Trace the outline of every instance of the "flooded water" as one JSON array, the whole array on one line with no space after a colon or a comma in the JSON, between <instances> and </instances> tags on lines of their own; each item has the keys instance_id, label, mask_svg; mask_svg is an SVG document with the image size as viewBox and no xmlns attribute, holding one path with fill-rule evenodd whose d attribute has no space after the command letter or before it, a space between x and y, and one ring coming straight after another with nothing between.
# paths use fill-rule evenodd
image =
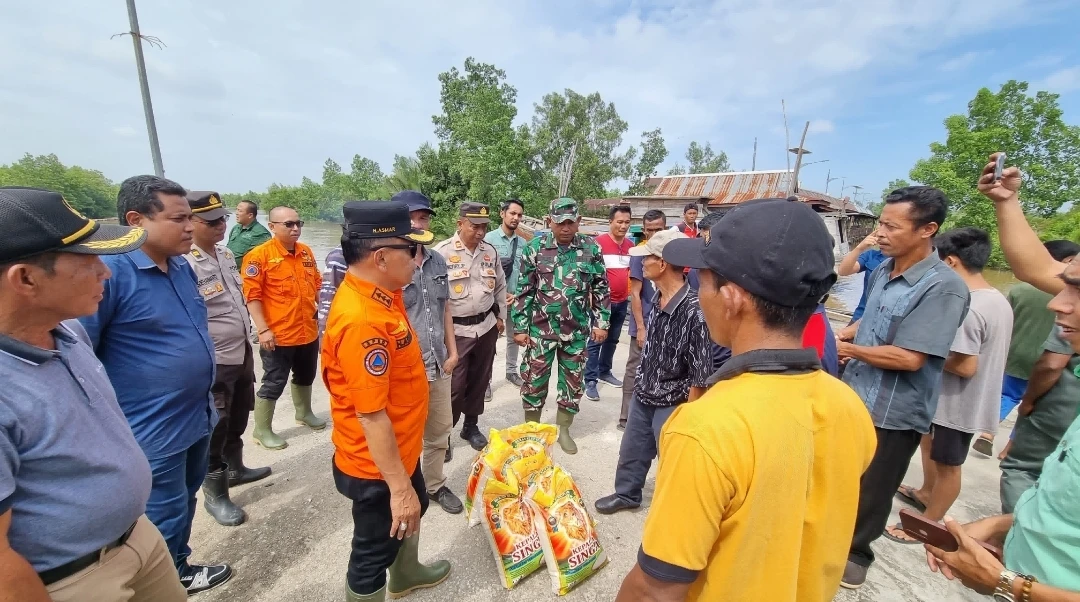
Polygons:
<instances>
[{"instance_id":1,"label":"flooded water","mask_svg":"<svg viewBox=\"0 0 1080 602\"><path fill-rule=\"evenodd\" d=\"M305 222L301 240L312 248L321 265L329 251L339 246L342 226L333 222ZM828 304L830 308L852 312L857 306L863 290L864 274L859 274L840 278L834 287ZM1004 293L1018 282L1010 271L986 270L985 275L989 282ZM260 215L260 221L265 220L265 216Z\"/></svg>"}]
</instances>

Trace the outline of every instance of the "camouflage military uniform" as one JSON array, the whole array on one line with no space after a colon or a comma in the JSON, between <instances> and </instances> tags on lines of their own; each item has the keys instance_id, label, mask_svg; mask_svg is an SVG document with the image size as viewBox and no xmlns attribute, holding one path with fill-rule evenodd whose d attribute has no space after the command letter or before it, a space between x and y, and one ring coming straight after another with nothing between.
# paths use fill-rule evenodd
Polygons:
<instances>
[{"instance_id":1,"label":"camouflage military uniform","mask_svg":"<svg viewBox=\"0 0 1080 602\"><path fill-rule=\"evenodd\" d=\"M587 343L593 327L606 330L610 320L609 289L601 250L593 238L577 233L569 246L561 249L550 231L533 239L522 251L519 280L512 315L515 334L527 333L529 340L520 368L524 382L521 391L525 410L542 408L547 395L551 372L556 359L560 367L557 385L557 406L575 414L583 391L583 376Z\"/></svg>"}]
</instances>

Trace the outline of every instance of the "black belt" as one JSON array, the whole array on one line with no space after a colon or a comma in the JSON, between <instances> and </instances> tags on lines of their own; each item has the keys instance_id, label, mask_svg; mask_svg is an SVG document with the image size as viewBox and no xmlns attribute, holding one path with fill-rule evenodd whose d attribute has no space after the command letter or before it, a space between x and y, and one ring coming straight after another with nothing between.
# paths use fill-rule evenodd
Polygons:
<instances>
[{"instance_id":1,"label":"black belt","mask_svg":"<svg viewBox=\"0 0 1080 602\"><path fill-rule=\"evenodd\" d=\"M130 537L138 521L136 521L116 540L99 549L89 553L75 560L61 566L38 573L39 577L46 586L50 585L75 574L99 562L104 554L125 544Z\"/></svg>"},{"instance_id":2,"label":"black belt","mask_svg":"<svg viewBox=\"0 0 1080 602\"><path fill-rule=\"evenodd\" d=\"M462 317L453 317L452 320L454 324L466 326L478 325L485 321L490 313L498 316L498 304L494 304L486 311L472 316Z\"/></svg>"}]
</instances>

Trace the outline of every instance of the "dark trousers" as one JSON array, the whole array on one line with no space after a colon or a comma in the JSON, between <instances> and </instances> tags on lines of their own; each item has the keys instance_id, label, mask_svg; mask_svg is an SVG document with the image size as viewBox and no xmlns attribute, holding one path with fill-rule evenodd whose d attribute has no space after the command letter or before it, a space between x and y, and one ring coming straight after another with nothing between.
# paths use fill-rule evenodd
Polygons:
<instances>
[{"instance_id":1,"label":"dark trousers","mask_svg":"<svg viewBox=\"0 0 1080 602\"><path fill-rule=\"evenodd\" d=\"M922 434L913 430L891 430L876 428L877 438L877 449L870 465L861 478L859 502L854 533L848 560L861 566L869 567L876 558L870 544L882 535L892 512L892 500L902 482L913 456L919 448Z\"/></svg>"},{"instance_id":2,"label":"dark trousers","mask_svg":"<svg viewBox=\"0 0 1080 602\"><path fill-rule=\"evenodd\" d=\"M622 397L622 403L619 421L619 424L625 425L629 415L636 380L637 370L640 364L642 350L635 337L631 337L629 345L629 353L623 380Z\"/></svg>"},{"instance_id":3,"label":"dark trousers","mask_svg":"<svg viewBox=\"0 0 1080 602\"><path fill-rule=\"evenodd\" d=\"M255 380L252 348L247 344L243 365L216 365L216 380L211 389L215 404L219 414L219 421L211 435L209 451L209 471L219 470L224 462L223 458L239 452L243 448L242 437L247 427L249 415L253 408L255 395L254 384Z\"/></svg>"},{"instance_id":4,"label":"dark trousers","mask_svg":"<svg viewBox=\"0 0 1080 602\"><path fill-rule=\"evenodd\" d=\"M157 528L165 540L178 572L182 577L187 571L191 550L188 544L196 508L196 495L206 477L210 437L206 435L186 450L162 458L149 460L152 474L152 486L145 514Z\"/></svg>"},{"instance_id":5,"label":"dark trousers","mask_svg":"<svg viewBox=\"0 0 1080 602\"><path fill-rule=\"evenodd\" d=\"M390 490L385 480L361 479L345 474L332 462L334 479L337 490L352 501L352 512L354 530L347 572L347 582L352 593L367 595L377 592L386 584L386 572L395 560L402 541L390 536L393 518L390 503ZM429 502L419 461L409 479L421 505L421 516L426 513Z\"/></svg>"},{"instance_id":6,"label":"dark trousers","mask_svg":"<svg viewBox=\"0 0 1080 602\"><path fill-rule=\"evenodd\" d=\"M642 491L653 460L657 457L659 439L662 427L677 406L658 407L641 404L635 397L631 403L630 411L621 442L615 480L615 491L622 499L639 505L642 500Z\"/></svg>"},{"instance_id":7,"label":"dark trousers","mask_svg":"<svg viewBox=\"0 0 1080 602\"><path fill-rule=\"evenodd\" d=\"M464 425L477 425L479 415L484 413L484 398L487 386L490 382L499 334L497 327L493 325L489 331L477 338L467 337L455 337L460 361L453 371L451 385L451 404L453 416L453 425L457 425L461 416L465 416Z\"/></svg>"},{"instance_id":8,"label":"dark trousers","mask_svg":"<svg viewBox=\"0 0 1080 602\"><path fill-rule=\"evenodd\" d=\"M319 340L317 339L310 343L297 346L278 346L272 351L260 350L264 371L257 397L275 402L281 395L287 383L290 372L293 376L293 384L300 386L311 386L315 380L319 356Z\"/></svg>"},{"instance_id":9,"label":"dark trousers","mask_svg":"<svg viewBox=\"0 0 1080 602\"><path fill-rule=\"evenodd\" d=\"M610 326L607 337L603 343L596 343L590 339L587 348L587 359L585 371L585 383L597 382L601 376L611 374L614 354L619 340L629 307L629 300L618 303L611 303L611 309Z\"/></svg>"}]
</instances>

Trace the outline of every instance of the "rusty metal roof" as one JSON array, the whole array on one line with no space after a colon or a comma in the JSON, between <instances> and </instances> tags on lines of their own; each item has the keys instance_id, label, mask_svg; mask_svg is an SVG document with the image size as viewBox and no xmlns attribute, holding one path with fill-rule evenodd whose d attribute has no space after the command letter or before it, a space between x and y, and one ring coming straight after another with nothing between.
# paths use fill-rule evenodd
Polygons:
<instances>
[{"instance_id":1,"label":"rusty metal roof","mask_svg":"<svg viewBox=\"0 0 1080 602\"><path fill-rule=\"evenodd\" d=\"M757 198L782 197L786 195L791 181L791 173L785 170L741 172L666 176L652 192L653 196L682 197L692 197L707 199L710 206L738 203Z\"/></svg>"},{"instance_id":2,"label":"rusty metal roof","mask_svg":"<svg viewBox=\"0 0 1080 602\"><path fill-rule=\"evenodd\" d=\"M800 200L814 204L821 204L827 206L828 210L833 211L842 211L853 214L871 215L853 203L846 197L842 199L811 190L803 188L796 193Z\"/></svg>"}]
</instances>

